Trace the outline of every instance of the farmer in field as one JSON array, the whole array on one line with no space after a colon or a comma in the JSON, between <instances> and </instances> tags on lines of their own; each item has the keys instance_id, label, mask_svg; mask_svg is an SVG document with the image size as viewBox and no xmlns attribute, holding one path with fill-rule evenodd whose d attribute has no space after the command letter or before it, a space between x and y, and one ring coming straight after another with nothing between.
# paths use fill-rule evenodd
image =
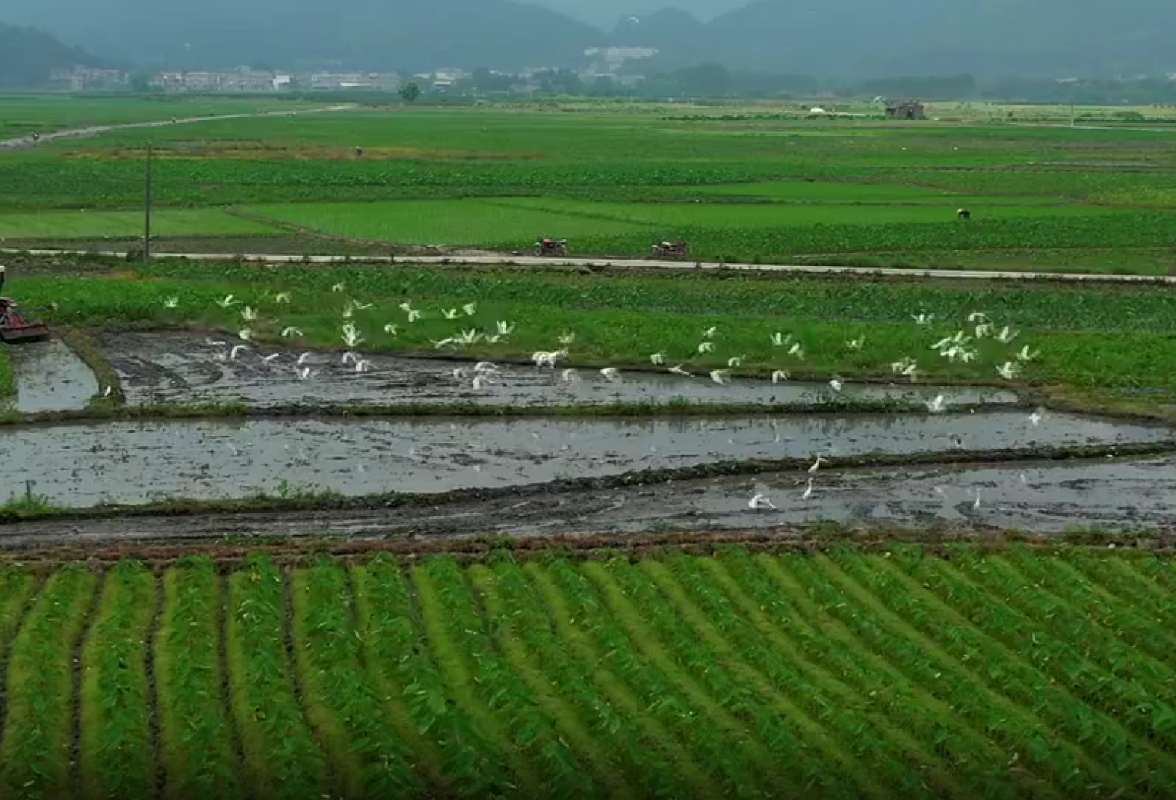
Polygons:
<instances>
[{"instance_id":1,"label":"farmer in field","mask_svg":"<svg viewBox=\"0 0 1176 800\"><path fill-rule=\"evenodd\" d=\"M6 267L0 264L0 290L2 290L5 282Z\"/></svg>"}]
</instances>

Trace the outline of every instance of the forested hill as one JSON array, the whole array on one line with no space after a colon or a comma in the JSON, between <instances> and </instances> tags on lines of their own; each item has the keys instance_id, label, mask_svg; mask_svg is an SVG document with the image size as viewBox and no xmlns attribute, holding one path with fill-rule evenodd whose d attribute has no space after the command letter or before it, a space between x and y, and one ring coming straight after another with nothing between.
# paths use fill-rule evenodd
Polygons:
<instances>
[{"instance_id":1,"label":"forested hill","mask_svg":"<svg viewBox=\"0 0 1176 800\"><path fill-rule=\"evenodd\" d=\"M0 87L13 88L37 87L47 82L53 70L78 65L99 66L98 60L81 50L66 46L49 34L37 30L0 23Z\"/></svg>"}]
</instances>

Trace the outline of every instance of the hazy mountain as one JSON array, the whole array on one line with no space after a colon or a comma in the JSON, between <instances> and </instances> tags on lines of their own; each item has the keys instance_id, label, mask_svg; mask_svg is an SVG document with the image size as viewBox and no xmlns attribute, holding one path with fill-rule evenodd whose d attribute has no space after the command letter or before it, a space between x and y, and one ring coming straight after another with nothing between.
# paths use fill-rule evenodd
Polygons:
<instances>
[{"instance_id":1,"label":"hazy mountain","mask_svg":"<svg viewBox=\"0 0 1176 800\"><path fill-rule=\"evenodd\" d=\"M1009 74L1063 76L1164 71L1176 66L1170 40L1176 29L1176 5L1167 0L999 0L909 0L882 4L873 0L759 0L718 18L708 25L706 51L730 66L862 77L875 75L948 73Z\"/></svg>"},{"instance_id":2,"label":"hazy mountain","mask_svg":"<svg viewBox=\"0 0 1176 800\"><path fill-rule=\"evenodd\" d=\"M501 0L353 0L329 5L316 0L73 0L38 0L29 3L0 0L0 16L46 27L70 43L82 44L100 55L150 65L165 65L179 68L222 67L263 62L285 66L335 65L342 68L415 69L447 66L513 68L580 63L583 51L607 38L601 31L545 8Z\"/></svg>"},{"instance_id":3,"label":"hazy mountain","mask_svg":"<svg viewBox=\"0 0 1176 800\"><path fill-rule=\"evenodd\" d=\"M326 67L386 70L485 66L497 69L579 65L585 48L609 43L661 48L658 66L721 62L734 69L862 78L881 76L973 73L983 76L1018 74L1045 77L1127 75L1176 71L1176 50L1168 44L1176 30L1176 4L1169 0L895 0L755 0L732 10L737 0L529 0L549 7L504 0L351 0L333 5L311 0L0 0L0 19L43 27L66 42L107 58L153 66L212 68L263 62L286 68ZM556 11L552 7L595 19L608 19L598 29Z\"/></svg>"},{"instance_id":4,"label":"hazy mountain","mask_svg":"<svg viewBox=\"0 0 1176 800\"><path fill-rule=\"evenodd\" d=\"M68 47L50 35L41 31L0 23L0 86L17 88L38 86L47 82L53 70L77 65L100 66L100 62L94 57L78 49Z\"/></svg>"}]
</instances>

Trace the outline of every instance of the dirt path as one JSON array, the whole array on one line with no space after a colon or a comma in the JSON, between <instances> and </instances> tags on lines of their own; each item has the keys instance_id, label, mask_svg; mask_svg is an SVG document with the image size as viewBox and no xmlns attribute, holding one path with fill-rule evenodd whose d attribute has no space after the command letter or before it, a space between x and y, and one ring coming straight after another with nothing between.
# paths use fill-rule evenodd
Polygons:
<instances>
[{"instance_id":1,"label":"dirt path","mask_svg":"<svg viewBox=\"0 0 1176 800\"><path fill-rule=\"evenodd\" d=\"M157 128L175 125L229 120L272 117L284 117L341 111L356 108L352 103L334 106L286 111L278 111L183 118L112 125L92 126L44 133L35 138L31 135L0 141L0 151L21 148L32 147L66 139L88 138L110 132L124 130Z\"/></svg>"},{"instance_id":2,"label":"dirt path","mask_svg":"<svg viewBox=\"0 0 1176 800\"><path fill-rule=\"evenodd\" d=\"M728 271L770 274L799 274L840 275L869 278L918 278L972 281L1049 281L1074 283L1139 284L1176 285L1176 276L1091 273L905 268L875 268L827 265L750 264L744 263L659 261L646 259L572 258L549 258L509 255L386 256L372 255L306 255L203 253L159 253L154 254L157 259L184 259L194 261L234 261L239 259L264 265L347 264L351 265L380 264L541 268L566 267L597 271L646 271L685 272ZM19 255L42 256L76 255L126 258L127 251L0 248L0 253Z\"/></svg>"}]
</instances>

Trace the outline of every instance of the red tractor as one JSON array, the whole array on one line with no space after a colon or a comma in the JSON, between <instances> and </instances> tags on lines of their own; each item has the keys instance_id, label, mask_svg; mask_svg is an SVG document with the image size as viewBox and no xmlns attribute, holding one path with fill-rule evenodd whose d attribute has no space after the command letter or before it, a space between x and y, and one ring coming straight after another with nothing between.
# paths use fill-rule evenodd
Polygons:
<instances>
[{"instance_id":1,"label":"red tractor","mask_svg":"<svg viewBox=\"0 0 1176 800\"><path fill-rule=\"evenodd\" d=\"M10 298L0 296L0 342L9 343L17 343L46 340L51 335L47 326L43 323L28 319L18 310L16 302ZM0 266L0 289L3 288L6 270L4 266Z\"/></svg>"},{"instance_id":2,"label":"red tractor","mask_svg":"<svg viewBox=\"0 0 1176 800\"><path fill-rule=\"evenodd\" d=\"M536 242L534 252L536 256L563 256L567 254L568 246L568 239L559 239L543 238Z\"/></svg>"}]
</instances>

